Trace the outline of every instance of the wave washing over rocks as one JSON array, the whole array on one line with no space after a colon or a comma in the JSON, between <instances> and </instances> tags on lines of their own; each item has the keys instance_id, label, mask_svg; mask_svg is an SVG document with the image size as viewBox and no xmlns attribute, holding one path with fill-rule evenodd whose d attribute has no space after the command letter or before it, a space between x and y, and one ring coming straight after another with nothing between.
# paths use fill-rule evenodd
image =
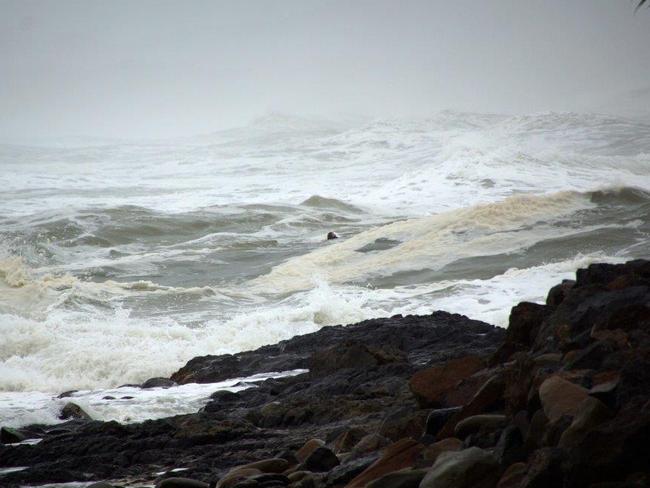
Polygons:
<instances>
[{"instance_id":1,"label":"wave washing over rocks","mask_svg":"<svg viewBox=\"0 0 650 488\"><path fill-rule=\"evenodd\" d=\"M62 412L73 419L53 427L34 425L16 429L3 429L0 450L0 483L5 487L73 482L78 486L158 486L162 488L345 487L496 488L523 487L608 488L649 486L650 478L650 261L636 260L621 264L593 264L550 289L545 304L523 302L512 308L507 330L444 311L421 316L397 316L326 328L252 351L229 355L196 357L167 379L155 378L141 386L159 388L195 383L207 384L233 378L295 370L300 374L266 380L248 389L215 392L200 412L133 424L91 420L79 406L69 403Z\"/></svg>"}]
</instances>

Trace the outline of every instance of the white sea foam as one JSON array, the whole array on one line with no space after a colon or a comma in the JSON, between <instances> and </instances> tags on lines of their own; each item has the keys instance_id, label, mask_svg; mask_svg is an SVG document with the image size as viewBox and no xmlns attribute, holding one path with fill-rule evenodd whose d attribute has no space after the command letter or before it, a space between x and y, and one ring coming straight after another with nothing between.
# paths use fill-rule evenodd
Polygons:
<instances>
[{"instance_id":1,"label":"white sea foam","mask_svg":"<svg viewBox=\"0 0 650 488\"><path fill-rule=\"evenodd\" d=\"M567 230L555 227L548 223L592 205L586 195L572 192L563 192L544 196L521 195L509 197L503 201L447 212L429 217L400 221L370 230L305 255L296 257L273 269L271 273L256 280L254 285L262 289L284 292L311 287L315 275L331 282L338 283L363 280L375 274L389 275L396 272L429 268L438 269L458 259L512 252L525 248L547 237L560 235ZM379 252L358 252L365 246L371 245L379 239L387 239L399 242L395 247ZM521 230L530 227L529 231Z\"/></svg>"},{"instance_id":2,"label":"white sea foam","mask_svg":"<svg viewBox=\"0 0 650 488\"><path fill-rule=\"evenodd\" d=\"M58 418L62 408L68 402L73 402L83 408L93 419L107 421L114 420L122 423L139 422L149 419L154 419L196 412L207 403L211 394L222 390L236 392L253 387L258 383L270 378L280 378L304 373L308 370L294 370L290 371L264 373L242 378L236 378L216 383L179 385L166 388L158 387L145 389L127 386L119 388L84 390L74 392L64 398L60 398L44 392L0 392L0 422L5 426L18 427L34 424L52 425L64 421Z\"/></svg>"},{"instance_id":3,"label":"white sea foam","mask_svg":"<svg viewBox=\"0 0 650 488\"><path fill-rule=\"evenodd\" d=\"M11 314L0 314L0 391L38 391L55 392L78 388L111 387L130 382L140 382L154 376L167 376L185 364L188 359L199 355L229 353L252 349L297 335L312 332L326 325L355 322L368 317L371 311L363 310L360 297L341 297L323 282L319 287L299 296L290 297L283 301L237 312L227 319L212 319L190 328L168 317L132 317L128 310L118 307L112 311L102 310L94 312L51 309L46 318L39 320Z\"/></svg>"},{"instance_id":4,"label":"white sea foam","mask_svg":"<svg viewBox=\"0 0 650 488\"><path fill-rule=\"evenodd\" d=\"M38 148L0 145L0 391L35 402L62 390L110 388L172 373L193 356L244 351L335 324L400 313L425 313L442 309L505 326L510 307L521 300L542 301L549 287L590 262L644 256L650 253L648 199L617 187L650 188L650 126L594 114L544 114L509 116L444 112L426 120L334 124L272 116L249 127L181 141L141 144ZM325 243L324 237L332 229L343 237ZM604 197L589 192L605 188Z\"/></svg>"}]
</instances>

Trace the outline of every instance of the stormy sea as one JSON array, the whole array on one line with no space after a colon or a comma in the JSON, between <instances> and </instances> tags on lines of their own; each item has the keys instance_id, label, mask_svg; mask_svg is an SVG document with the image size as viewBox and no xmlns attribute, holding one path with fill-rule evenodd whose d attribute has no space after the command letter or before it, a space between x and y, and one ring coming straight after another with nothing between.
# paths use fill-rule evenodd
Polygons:
<instances>
[{"instance_id":1,"label":"stormy sea","mask_svg":"<svg viewBox=\"0 0 650 488\"><path fill-rule=\"evenodd\" d=\"M164 389L116 388L171 374L195 356L245 351L337 324L350 324L367 318L449 311L504 327L511 307L521 301L543 301L549 288L592 262L620 262L650 255L650 124L598 114L560 113L509 115L442 112L424 120L323 120L272 114L239 128L175 140L110 141L79 138L0 145L0 425L57 424L62 392L75 389L75 402L96 419L130 422L196 411L216 388L242 389L262 378L236 378L218 385L185 385ZM327 232L335 232L340 238L327 241Z\"/></svg>"}]
</instances>

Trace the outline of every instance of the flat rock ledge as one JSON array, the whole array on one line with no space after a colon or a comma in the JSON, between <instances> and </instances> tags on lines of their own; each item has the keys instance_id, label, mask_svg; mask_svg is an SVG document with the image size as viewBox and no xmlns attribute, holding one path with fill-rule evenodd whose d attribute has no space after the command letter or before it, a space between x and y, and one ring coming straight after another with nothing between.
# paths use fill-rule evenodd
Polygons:
<instances>
[{"instance_id":1,"label":"flat rock ledge","mask_svg":"<svg viewBox=\"0 0 650 488\"><path fill-rule=\"evenodd\" d=\"M39 436L43 441L34 445L0 444L0 468L29 467L0 475L0 485L11 488L24 485L76 481L97 482L96 488L155 485L161 488L337 487L504 488L515 487L614 488L650 486L650 261L638 260L622 264L594 264L577 272L575 280L565 281L550 290L545 304L523 302L513 307L507 330L455 314L436 312L427 316L400 316L332 327L245 353L194 358L168 380L156 378L148 384L204 383L274 371L309 369L307 374L265 381L257 387L236 393L216 392L201 412L129 425L78 418L59 425L6 430L7 441Z\"/></svg>"}]
</instances>

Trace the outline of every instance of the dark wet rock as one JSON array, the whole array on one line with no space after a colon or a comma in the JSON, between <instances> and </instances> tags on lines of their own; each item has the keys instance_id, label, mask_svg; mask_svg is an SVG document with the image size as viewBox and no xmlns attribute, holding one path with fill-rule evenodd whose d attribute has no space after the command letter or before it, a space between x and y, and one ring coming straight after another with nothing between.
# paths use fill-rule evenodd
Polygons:
<instances>
[{"instance_id":1,"label":"dark wet rock","mask_svg":"<svg viewBox=\"0 0 650 488\"><path fill-rule=\"evenodd\" d=\"M410 364L422 365L426 363L432 364L472 353L485 354L495 348L504 331L479 321L472 321L461 315L436 312L427 316L397 316L385 319L374 319L347 326L329 326L314 333L300 336L252 351L229 355L196 357L170 377L179 384L194 382L208 383L265 372L290 370L307 368L312 354L334 345L349 342L362 344L369 348L387 348L404 351Z\"/></svg>"},{"instance_id":2,"label":"dark wet rock","mask_svg":"<svg viewBox=\"0 0 650 488\"><path fill-rule=\"evenodd\" d=\"M583 286L576 286L571 292L550 316L541 323L534 345L535 350L548 351L554 349L567 350L584 347L585 342L589 340L592 330L620 329L625 330L641 329L646 331L650 330L650 286L635 286L621 289L609 290L595 285Z\"/></svg>"},{"instance_id":3,"label":"dark wet rock","mask_svg":"<svg viewBox=\"0 0 650 488\"><path fill-rule=\"evenodd\" d=\"M216 488L230 488L235 486L242 482L246 482L250 477L258 475L263 473L258 469L244 466L240 466L231 470L224 476L220 479L216 485Z\"/></svg>"},{"instance_id":4,"label":"dark wet rock","mask_svg":"<svg viewBox=\"0 0 650 488\"><path fill-rule=\"evenodd\" d=\"M352 449L352 454L356 456L363 455L368 453L377 451L390 444L390 441L386 438L378 434L375 433L364 436Z\"/></svg>"},{"instance_id":5,"label":"dark wet rock","mask_svg":"<svg viewBox=\"0 0 650 488\"><path fill-rule=\"evenodd\" d=\"M591 344L583 350L578 351L570 361L567 360L566 369L599 369L605 360L614 352L618 350L617 345L612 341L603 340Z\"/></svg>"},{"instance_id":6,"label":"dark wet rock","mask_svg":"<svg viewBox=\"0 0 650 488\"><path fill-rule=\"evenodd\" d=\"M502 467L506 467L518 462L524 461L526 458L526 452L524 446L524 439L520 428L513 424L511 424L504 429L501 434L494 450L494 454Z\"/></svg>"},{"instance_id":7,"label":"dark wet rock","mask_svg":"<svg viewBox=\"0 0 650 488\"><path fill-rule=\"evenodd\" d=\"M452 416L462 410L462 407L450 407L448 408L432 410L429 414L426 421L425 431L425 435L436 436Z\"/></svg>"},{"instance_id":8,"label":"dark wet rock","mask_svg":"<svg viewBox=\"0 0 650 488\"><path fill-rule=\"evenodd\" d=\"M354 458L332 468L327 474L325 478L325 481L328 486L344 486L366 469L379 458L379 453L374 453L374 454L358 458Z\"/></svg>"},{"instance_id":9,"label":"dark wet rock","mask_svg":"<svg viewBox=\"0 0 650 488\"><path fill-rule=\"evenodd\" d=\"M337 434L333 441L333 449L335 453L348 452L364 438L368 433L364 428L345 428L343 431Z\"/></svg>"},{"instance_id":10,"label":"dark wet rock","mask_svg":"<svg viewBox=\"0 0 650 488\"><path fill-rule=\"evenodd\" d=\"M314 438L309 440L295 453L295 457L298 462L302 463L317 449L326 445L323 440Z\"/></svg>"},{"instance_id":11,"label":"dark wet rock","mask_svg":"<svg viewBox=\"0 0 650 488\"><path fill-rule=\"evenodd\" d=\"M429 466L433 464L439 456L444 452L461 450L463 446L463 442L459 439L455 438L446 438L428 446L422 451L423 464Z\"/></svg>"},{"instance_id":12,"label":"dark wet rock","mask_svg":"<svg viewBox=\"0 0 650 488\"><path fill-rule=\"evenodd\" d=\"M417 372L409 381L410 388L422 408L431 407L435 408L461 406L477 391L479 386L470 378L485 366L483 359L477 356L467 356L449 361L442 365L434 366Z\"/></svg>"},{"instance_id":13,"label":"dark wet rock","mask_svg":"<svg viewBox=\"0 0 650 488\"><path fill-rule=\"evenodd\" d=\"M645 348L630 357L629 359L621 369L619 378L616 385L615 390L616 399L615 402L617 408L621 408L637 397L650 397L650 348Z\"/></svg>"},{"instance_id":14,"label":"dark wet rock","mask_svg":"<svg viewBox=\"0 0 650 488\"><path fill-rule=\"evenodd\" d=\"M26 439L26 436L22 433L19 430L7 427L2 427L0 430L0 443L5 444L10 444L17 443L21 442Z\"/></svg>"},{"instance_id":15,"label":"dark wet rock","mask_svg":"<svg viewBox=\"0 0 650 488\"><path fill-rule=\"evenodd\" d=\"M304 460L301 464L301 469L314 472L326 472L339 465L340 461L336 456L329 448L322 446L316 448L306 456Z\"/></svg>"},{"instance_id":16,"label":"dark wet rock","mask_svg":"<svg viewBox=\"0 0 650 488\"><path fill-rule=\"evenodd\" d=\"M455 430L455 435L460 439L464 439L469 435L480 431L485 432L492 432L504 427L507 423L507 419L505 415L495 414L483 414L465 418L456 425Z\"/></svg>"},{"instance_id":17,"label":"dark wet rock","mask_svg":"<svg viewBox=\"0 0 650 488\"><path fill-rule=\"evenodd\" d=\"M347 484L348 488L363 487L369 483L389 473L413 466L419 458L424 448L423 445L412 439L402 439L386 448L379 459L372 464Z\"/></svg>"},{"instance_id":18,"label":"dark wet rock","mask_svg":"<svg viewBox=\"0 0 650 488\"><path fill-rule=\"evenodd\" d=\"M499 464L492 454L479 448L473 447L460 451L452 451L441 454L426 475L419 486L423 488L494 488L499 478Z\"/></svg>"},{"instance_id":19,"label":"dark wet rock","mask_svg":"<svg viewBox=\"0 0 650 488\"><path fill-rule=\"evenodd\" d=\"M650 261L639 259L620 264L598 263L591 264L587 268L577 270L576 275L576 285L582 287L590 285L597 285L609 287L622 279L627 281L625 286L628 287L640 284L646 284L650 283ZM613 288L619 288L619 285Z\"/></svg>"},{"instance_id":20,"label":"dark wet rock","mask_svg":"<svg viewBox=\"0 0 650 488\"><path fill-rule=\"evenodd\" d=\"M424 469L413 469L409 468L387 474L371 482L366 486L369 488L418 488L422 480L428 471Z\"/></svg>"},{"instance_id":21,"label":"dark wet rock","mask_svg":"<svg viewBox=\"0 0 650 488\"><path fill-rule=\"evenodd\" d=\"M60 399L72 397L78 390L70 390L63 392L56 397Z\"/></svg>"},{"instance_id":22,"label":"dark wet rock","mask_svg":"<svg viewBox=\"0 0 650 488\"><path fill-rule=\"evenodd\" d=\"M577 412L570 425L562 434L558 443L559 447L570 448L579 444L589 432L599 425L608 420L614 416L614 412L599 400L593 397L587 397L580 405Z\"/></svg>"},{"instance_id":23,"label":"dark wet rock","mask_svg":"<svg viewBox=\"0 0 650 488\"><path fill-rule=\"evenodd\" d=\"M64 405L59 415L59 419L73 419L88 420L92 420L90 416L78 405L72 402L69 402Z\"/></svg>"},{"instance_id":24,"label":"dark wet rock","mask_svg":"<svg viewBox=\"0 0 650 488\"><path fill-rule=\"evenodd\" d=\"M192 479L179 477L173 477L171 478L167 478L156 484L156 488L209 488L209 484L204 482Z\"/></svg>"},{"instance_id":25,"label":"dark wet rock","mask_svg":"<svg viewBox=\"0 0 650 488\"><path fill-rule=\"evenodd\" d=\"M225 390L221 390L213 393L210 397L213 402L216 406L221 403L229 403L237 401L241 397L239 397L238 393Z\"/></svg>"},{"instance_id":26,"label":"dark wet rock","mask_svg":"<svg viewBox=\"0 0 650 488\"><path fill-rule=\"evenodd\" d=\"M591 483L610 481L618 481L638 472L647 473L650 468L650 451L647 446L650 438L650 404L647 399L639 397L626 405L610 420L601 423L586 434L569 452L567 466L567 477L569 481L569 486L587 486Z\"/></svg>"},{"instance_id":27,"label":"dark wet rock","mask_svg":"<svg viewBox=\"0 0 650 488\"><path fill-rule=\"evenodd\" d=\"M528 459L526 472L522 478L519 486L522 488L545 488L559 486L563 486L563 481L562 464L565 458L565 454L563 450L549 447L536 450Z\"/></svg>"},{"instance_id":28,"label":"dark wet rock","mask_svg":"<svg viewBox=\"0 0 650 488\"><path fill-rule=\"evenodd\" d=\"M541 408L534 412L531 419L530 424L524 443L526 451L531 452L543 446L543 440L549 421Z\"/></svg>"},{"instance_id":29,"label":"dark wet rock","mask_svg":"<svg viewBox=\"0 0 650 488\"><path fill-rule=\"evenodd\" d=\"M271 486L287 486L290 482L289 478L283 474L275 473L264 473L252 476L247 479L253 482L260 486L270 487Z\"/></svg>"},{"instance_id":30,"label":"dark wet rock","mask_svg":"<svg viewBox=\"0 0 650 488\"><path fill-rule=\"evenodd\" d=\"M523 462L519 462L511 465L507 468L501 477L497 484L497 488L519 488L527 470L527 465Z\"/></svg>"},{"instance_id":31,"label":"dark wet rock","mask_svg":"<svg viewBox=\"0 0 650 488\"><path fill-rule=\"evenodd\" d=\"M147 380L139 386L144 389L160 387L164 388L168 388L176 385L176 383L168 378L155 377Z\"/></svg>"},{"instance_id":32,"label":"dark wet rock","mask_svg":"<svg viewBox=\"0 0 650 488\"><path fill-rule=\"evenodd\" d=\"M86 488L118 488L114 485L104 481L100 481L100 482L93 483L87 486Z\"/></svg>"},{"instance_id":33,"label":"dark wet rock","mask_svg":"<svg viewBox=\"0 0 650 488\"><path fill-rule=\"evenodd\" d=\"M576 284L576 280L563 280L562 283L555 286L550 289L546 299L546 304L549 306L554 308L561 304L565 297Z\"/></svg>"},{"instance_id":34,"label":"dark wet rock","mask_svg":"<svg viewBox=\"0 0 650 488\"><path fill-rule=\"evenodd\" d=\"M440 439L454 434L457 425L466 418L477 415L498 411L502 411L504 407L505 378L503 372L497 372L491 375L468 402L456 412L448 418L437 434Z\"/></svg>"},{"instance_id":35,"label":"dark wet rock","mask_svg":"<svg viewBox=\"0 0 650 488\"><path fill-rule=\"evenodd\" d=\"M309 370L312 377L322 377L336 372L342 369L367 369L390 363L406 362L406 356L402 351L398 349L379 347L369 347L363 344L352 342L347 342L328 349L314 353L311 357L308 363Z\"/></svg>"},{"instance_id":36,"label":"dark wet rock","mask_svg":"<svg viewBox=\"0 0 650 488\"><path fill-rule=\"evenodd\" d=\"M396 441L402 438L408 437L419 439L424 433L428 415L428 410L418 410L414 411L407 407L389 413L384 419L379 429L379 434L393 441Z\"/></svg>"}]
</instances>

